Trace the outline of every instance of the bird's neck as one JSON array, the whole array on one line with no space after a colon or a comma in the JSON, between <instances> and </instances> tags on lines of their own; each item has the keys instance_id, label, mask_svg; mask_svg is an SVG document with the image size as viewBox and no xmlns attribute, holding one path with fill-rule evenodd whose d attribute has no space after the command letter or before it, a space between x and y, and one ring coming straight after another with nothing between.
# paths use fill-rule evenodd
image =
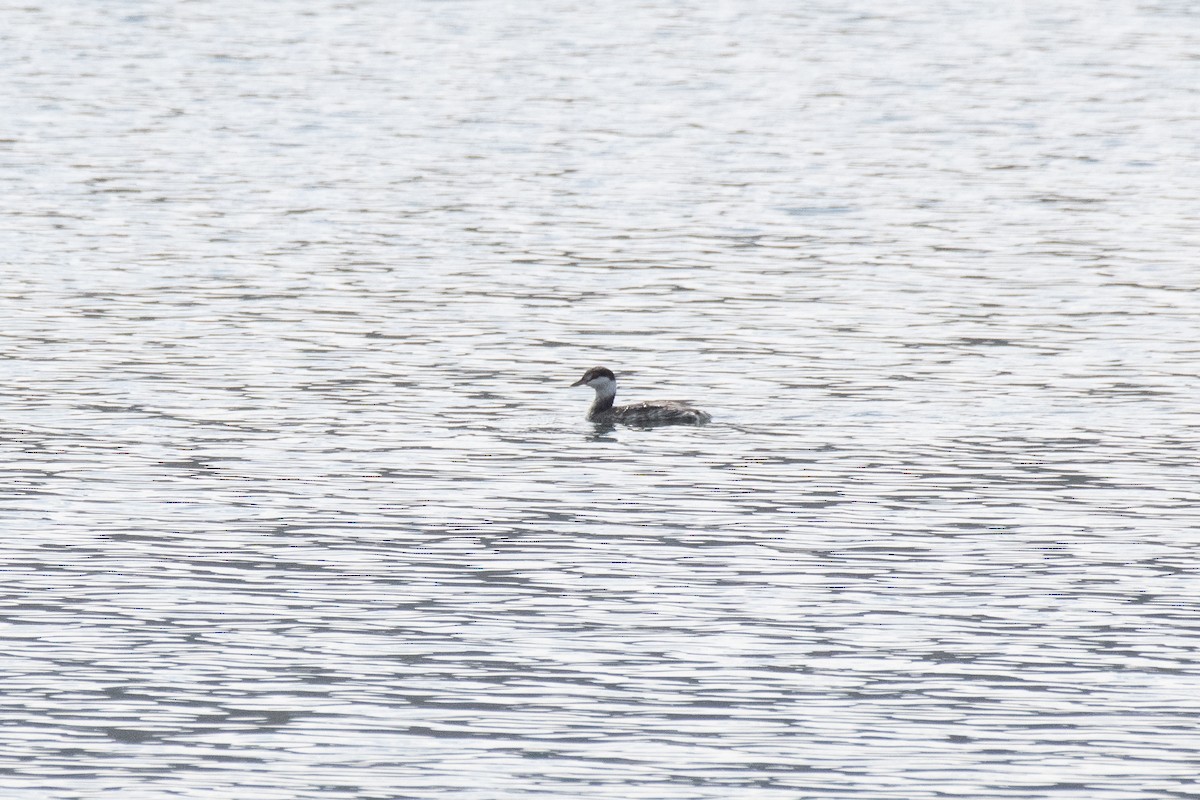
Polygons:
<instances>
[{"instance_id":1,"label":"bird's neck","mask_svg":"<svg viewBox=\"0 0 1200 800\"><path fill-rule=\"evenodd\" d=\"M615 384L605 386L596 388L596 397L588 413L589 419L612 408L614 403L616 392L616 388Z\"/></svg>"}]
</instances>

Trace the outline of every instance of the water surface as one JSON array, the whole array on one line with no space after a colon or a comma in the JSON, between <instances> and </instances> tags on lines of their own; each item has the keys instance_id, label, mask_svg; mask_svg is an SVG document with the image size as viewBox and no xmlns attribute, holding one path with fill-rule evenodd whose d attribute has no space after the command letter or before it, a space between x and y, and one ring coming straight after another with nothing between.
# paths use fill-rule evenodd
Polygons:
<instances>
[{"instance_id":1,"label":"water surface","mask_svg":"<svg viewBox=\"0 0 1200 800\"><path fill-rule=\"evenodd\" d=\"M7 798L647 798L1195 798L1200 631L1196 285L1200 21L1189 4L1024 4L752 3L212 2L7 5L0 37L6 120L0 139L0 452L2 459L0 786ZM618 371L623 400L688 396L716 417L708 427L598 431L582 419L590 393L565 387L595 363Z\"/></svg>"}]
</instances>

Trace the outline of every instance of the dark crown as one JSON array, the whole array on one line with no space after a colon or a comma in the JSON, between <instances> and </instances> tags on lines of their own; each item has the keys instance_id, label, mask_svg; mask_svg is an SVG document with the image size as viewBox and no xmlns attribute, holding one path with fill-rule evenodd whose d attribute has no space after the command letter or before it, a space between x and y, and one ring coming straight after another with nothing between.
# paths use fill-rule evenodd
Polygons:
<instances>
[{"instance_id":1,"label":"dark crown","mask_svg":"<svg viewBox=\"0 0 1200 800\"><path fill-rule=\"evenodd\" d=\"M607 368L602 366L598 366L590 369L583 375L582 382L585 383L597 378L603 377L611 380L615 380L615 376L613 372Z\"/></svg>"}]
</instances>

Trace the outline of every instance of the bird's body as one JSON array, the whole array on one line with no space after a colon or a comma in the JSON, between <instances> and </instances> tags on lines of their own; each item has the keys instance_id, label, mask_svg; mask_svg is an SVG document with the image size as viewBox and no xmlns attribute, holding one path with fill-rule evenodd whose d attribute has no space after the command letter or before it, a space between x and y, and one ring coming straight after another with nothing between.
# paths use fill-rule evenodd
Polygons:
<instances>
[{"instance_id":1,"label":"bird's body","mask_svg":"<svg viewBox=\"0 0 1200 800\"><path fill-rule=\"evenodd\" d=\"M594 367L572 386L587 385L595 390L595 399L587 414L587 420L600 424L621 424L636 427L648 427L677 424L692 425L703 425L711 420L711 416L683 401L667 400L642 402L618 406L614 404L616 393L616 379L612 371L604 367Z\"/></svg>"}]
</instances>

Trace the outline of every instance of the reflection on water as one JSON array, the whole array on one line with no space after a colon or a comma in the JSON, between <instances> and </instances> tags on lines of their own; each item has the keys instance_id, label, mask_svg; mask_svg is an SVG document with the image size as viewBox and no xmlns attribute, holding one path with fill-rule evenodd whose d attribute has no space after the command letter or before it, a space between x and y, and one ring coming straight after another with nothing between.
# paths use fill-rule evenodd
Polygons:
<instances>
[{"instance_id":1,"label":"reflection on water","mask_svg":"<svg viewBox=\"0 0 1200 800\"><path fill-rule=\"evenodd\" d=\"M631 797L1074 797L1155 800L1193 795L1196 716L1200 409L1196 402L1196 15L1187 5L1010 7L790 4L531 6L491 3L236 4L219 2L129 7L75 3L13 7L2 37L9 127L0 139L3 441L3 733L5 797ZM688 396L715 416L706 428L597 429L582 420L589 399L565 386L594 362L622 373L622 401Z\"/></svg>"}]
</instances>

